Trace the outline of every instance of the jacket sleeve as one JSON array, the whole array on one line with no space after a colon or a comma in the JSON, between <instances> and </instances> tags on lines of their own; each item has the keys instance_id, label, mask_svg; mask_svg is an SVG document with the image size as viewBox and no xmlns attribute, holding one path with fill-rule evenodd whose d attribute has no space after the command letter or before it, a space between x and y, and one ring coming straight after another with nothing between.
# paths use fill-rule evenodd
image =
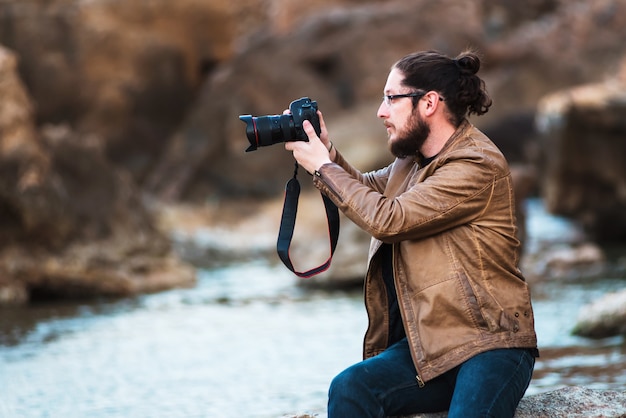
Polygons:
<instances>
[{"instance_id":1,"label":"jacket sleeve","mask_svg":"<svg viewBox=\"0 0 626 418\"><path fill-rule=\"evenodd\" d=\"M388 180L390 170L390 166L383 168L383 169L367 173L362 173L351 165L335 147L336 154L334 162L353 178L362 184L381 193L384 191Z\"/></svg>"},{"instance_id":2,"label":"jacket sleeve","mask_svg":"<svg viewBox=\"0 0 626 418\"><path fill-rule=\"evenodd\" d=\"M391 243L409 239L420 239L477 220L486 210L492 201L502 203L503 199L493 199L494 193L510 193L510 177L507 167L490 158L483 152L463 152L456 155L452 153L423 169L429 172L412 174L404 191L393 197L388 197L380 191L356 180L338 164L325 164L316 174L314 181L316 186L330 197L346 216L375 238L385 242ZM504 204L503 209L508 210Z\"/></svg>"}]
</instances>

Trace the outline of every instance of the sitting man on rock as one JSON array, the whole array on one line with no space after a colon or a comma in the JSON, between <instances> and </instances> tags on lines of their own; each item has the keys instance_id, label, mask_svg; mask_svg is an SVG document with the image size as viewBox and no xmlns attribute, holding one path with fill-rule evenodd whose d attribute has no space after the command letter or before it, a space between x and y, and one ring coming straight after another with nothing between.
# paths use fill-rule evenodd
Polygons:
<instances>
[{"instance_id":1,"label":"sitting man on rock","mask_svg":"<svg viewBox=\"0 0 626 418\"><path fill-rule=\"evenodd\" d=\"M288 141L285 146L304 169L313 174L314 185L332 200L345 215L372 236L364 292L369 324L364 341L364 360L346 369L333 380L329 391L328 418L382 417L448 410L448 417L512 417L530 382L538 351L529 288L519 269L520 244L516 236L515 208L511 176L506 160L496 146L466 119L470 114L483 115L492 104L482 79L477 76L481 61L475 53L467 51L454 58L432 51L409 54L394 64L388 76L378 114L387 129L389 149L396 158L392 164L375 172L362 173L350 165L332 145L320 111L320 137L308 121L303 124L309 141Z\"/></svg>"}]
</instances>

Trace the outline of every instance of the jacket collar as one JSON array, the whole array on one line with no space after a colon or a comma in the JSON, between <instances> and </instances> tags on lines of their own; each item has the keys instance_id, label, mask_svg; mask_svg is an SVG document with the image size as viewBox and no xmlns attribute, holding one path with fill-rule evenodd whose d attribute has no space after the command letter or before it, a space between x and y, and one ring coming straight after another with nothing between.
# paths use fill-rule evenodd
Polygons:
<instances>
[{"instance_id":1,"label":"jacket collar","mask_svg":"<svg viewBox=\"0 0 626 418\"><path fill-rule=\"evenodd\" d=\"M462 138L467 137L468 131L472 129L473 125L466 119L464 119L452 135L446 142L441 150L438 155L442 155L448 151Z\"/></svg>"}]
</instances>

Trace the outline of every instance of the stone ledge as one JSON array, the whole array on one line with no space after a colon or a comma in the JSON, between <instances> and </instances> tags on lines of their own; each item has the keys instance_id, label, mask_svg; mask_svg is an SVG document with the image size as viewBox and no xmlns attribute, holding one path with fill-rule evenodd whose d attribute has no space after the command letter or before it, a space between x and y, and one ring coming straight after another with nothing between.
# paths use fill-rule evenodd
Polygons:
<instances>
[{"instance_id":1,"label":"stone ledge","mask_svg":"<svg viewBox=\"0 0 626 418\"><path fill-rule=\"evenodd\" d=\"M626 418L626 392L599 390L594 390L582 387L566 387L553 391L529 396L522 399L513 418L580 418L593 417L616 418ZM403 418L447 418L447 412L431 414L419 414L402 417Z\"/></svg>"},{"instance_id":2,"label":"stone ledge","mask_svg":"<svg viewBox=\"0 0 626 418\"><path fill-rule=\"evenodd\" d=\"M566 387L548 392L524 397L521 401L513 418L626 418L626 391L595 390L587 388L575 387ZM388 418L447 418L447 411L438 413L430 413ZM322 418L317 415L299 414L297 415L283 415L283 418Z\"/></svg>"}]
</instances>

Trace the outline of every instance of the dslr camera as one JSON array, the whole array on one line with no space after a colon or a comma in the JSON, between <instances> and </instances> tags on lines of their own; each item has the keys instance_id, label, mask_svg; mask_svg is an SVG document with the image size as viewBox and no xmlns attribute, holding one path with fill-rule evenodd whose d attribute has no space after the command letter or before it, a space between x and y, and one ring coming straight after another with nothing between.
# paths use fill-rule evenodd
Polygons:
<instances>
[{"instance_id":1,"label":"dslr camera","mask_svg":"<svg viewBox=\"0 0 626 418\"><path fill-rule=\"evenodd\" d=\"M318 108L316 102L307 97L302 98L292 101L289 106L290 114L261 116L255 117L248 115L240 115L239 117L246 125L246 135L250 145L246 150L246 152L254 151L259 147L267 146L282 142L293 141L309 141L302 125L305 120L309 120L312 124L317 134L320 135L321 131L319 119L317 112Z\"/></svg>"}]
</instances>

